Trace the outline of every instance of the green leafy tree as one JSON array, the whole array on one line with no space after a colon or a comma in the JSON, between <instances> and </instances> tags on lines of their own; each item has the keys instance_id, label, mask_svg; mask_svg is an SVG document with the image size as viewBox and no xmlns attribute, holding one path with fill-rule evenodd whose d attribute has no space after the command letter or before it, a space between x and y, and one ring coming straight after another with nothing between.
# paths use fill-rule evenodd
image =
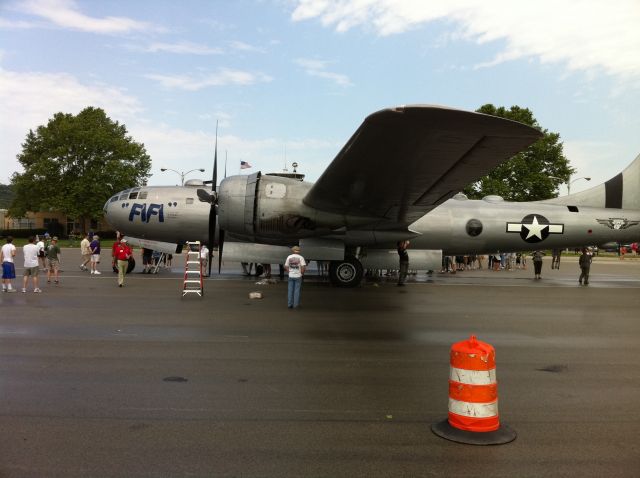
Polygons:
<instances>
[{"instance_id":1,"label":"green leafy tree","mask_svg":"<svg viewBox=\"0 0 640 478\"><path fill-rule=\"evenodd\" d=\"M28 211L59 210L84 224L86 219L98 219L102 217L102 209L106 200L116 192L142 183L148 178L151 162L143 144L135 142L128 134L125 126L111 120L101 108L88 107L75 116L70 114L56 113L46 126L39 126L36 131L30 130L22 147L22 152L16 157L23 167L24 173L14 173L11 180L15 198L9 211L12 216L19 217Z\"/></svg>"},{"instance_id":2,"label":"green leafy tree","mask_svg":"<svg viewBox=\"0 0 640 478\"><path fill-rule=\"evenodd\" d=\"M11 185L0 184L0 208L5 209L9 208L15 196L12 189ZM0 227L2 226L0 223Z\"/></svg>"},{"instance_id":3,"label":"green leafy tree","mask_svg":"<svg viewBox=\"0 0 640 478\"><path fill-rule=\"evenodd\" d=\"M567 181L575 171L570 165L568 160L563 153L563 146L558 133L551 133L541 127L529 109L513 106L509 109L502 107L496 107L491 104L485 104L476 111L478 112L517 121L539 129L545 135L526 149L497 167L487 175L464 189L464 193L471 198L478 199L488 195L501 195L505 200L518 201L530 201L548 199L558 196L558 186Z\"/></svg>"}]
</instances>

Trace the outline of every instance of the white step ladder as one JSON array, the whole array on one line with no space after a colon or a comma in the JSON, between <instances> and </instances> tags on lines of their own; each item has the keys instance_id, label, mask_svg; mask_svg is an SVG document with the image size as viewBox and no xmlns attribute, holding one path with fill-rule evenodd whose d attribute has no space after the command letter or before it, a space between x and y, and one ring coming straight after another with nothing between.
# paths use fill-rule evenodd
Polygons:
<instances>
[{"instance_id":1,"label":"white step ladder","mask_svg":"<svg viewBox=\"0 0 640 478\"><path fill-rule=\"evenodd\" d=\"M182 297L186 296L187 294L194 293L201 297L203 296L203 289L202 266L200 255L201 244L200 241L193 241L191 242L187 242L187 249L185 263L185 267L183 291Z\"/></svg>"}]
</instances>

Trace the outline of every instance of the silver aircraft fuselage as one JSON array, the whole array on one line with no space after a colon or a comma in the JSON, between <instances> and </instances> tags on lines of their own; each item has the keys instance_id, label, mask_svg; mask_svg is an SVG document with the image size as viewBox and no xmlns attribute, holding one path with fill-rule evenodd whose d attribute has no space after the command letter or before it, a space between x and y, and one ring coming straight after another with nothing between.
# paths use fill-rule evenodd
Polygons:
<instances>
[{"instance_id":1,"label":"silver aircraft fuselage","mask_svg":"<svg viewBox=\"0 0 640 478\"><path fill-rule=\"evenodd\" d=\"M411 249L442 250L444 254L470 254L500 251L521 251L603 244L607 242L628 242L640 239L640 210L609 209L535 202L515 203L490 196L482 200L470 200L460 194L448 200L402 230L391 230L376 226L376 218L339 215L316 210L305 205L302 200L313 184L286 178L255 174L230 177L222 181L219 190L220 227L227 232L229 240L285 246L289 246L302 239L317 239L343 243L345 247L392 248L399 239L411 239ZM199 199L198 188L210 193L212 188L202 185L179 187L150 187L134 188L114 196L105 204L105 214L112 226L128 236L180 244L193 240L208 241L208 221L210 204Z\"/></svg>"}]
</instances>

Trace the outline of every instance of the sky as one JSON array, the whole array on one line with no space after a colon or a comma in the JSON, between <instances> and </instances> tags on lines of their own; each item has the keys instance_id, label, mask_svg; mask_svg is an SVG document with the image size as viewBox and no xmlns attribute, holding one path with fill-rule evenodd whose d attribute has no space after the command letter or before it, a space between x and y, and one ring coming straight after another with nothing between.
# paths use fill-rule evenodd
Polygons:
<instances>
[{"instance_id":1,"label":"sky","mask_svg":"<svg viewBox=\"0 0 640 478\"><path fill-rule=\"evenodd\" d=\"M293 161L310 182L316 180L367 116L380 109L409 104L435 104L473 111L486 103L508 107L514 105L529 108L543 128L560 135L567 158L576 170L572 193L599 184L621 172L640 152L640 0L590 0L515 2L508 0L258 0L254 1L174 0L0 0L0 183L9 183L12 173L22 171L16 157L29 130L45 124L58 112L76 114L88 106L101 107L111 119L125 125L133 140L143 143L152 160L150 185L180 184L180 173L204 167L205 173L191 172L185 178L211 179L217 121L219 171L238 175L241 160L253 166L241 173L291 171Z\"/></svg>"}]
</instances>

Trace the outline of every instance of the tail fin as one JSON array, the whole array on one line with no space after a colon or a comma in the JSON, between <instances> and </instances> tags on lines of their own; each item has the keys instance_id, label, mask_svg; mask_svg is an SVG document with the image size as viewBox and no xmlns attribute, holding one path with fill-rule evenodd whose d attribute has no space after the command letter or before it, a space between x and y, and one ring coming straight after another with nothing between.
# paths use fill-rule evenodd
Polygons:
<instances>
[{"instance_id":1,"label":"tail fin","mask_svg":"<svg viewBox=\"0 0 640 478\"><path fill-rule=\"evenodd\" d=\"M638 155L632 163L624 170L606 182L589 189L580 192L550 200L543 202L557 204L619 209L640 209L640 155Z\"/></svg>"}]
</instances>

